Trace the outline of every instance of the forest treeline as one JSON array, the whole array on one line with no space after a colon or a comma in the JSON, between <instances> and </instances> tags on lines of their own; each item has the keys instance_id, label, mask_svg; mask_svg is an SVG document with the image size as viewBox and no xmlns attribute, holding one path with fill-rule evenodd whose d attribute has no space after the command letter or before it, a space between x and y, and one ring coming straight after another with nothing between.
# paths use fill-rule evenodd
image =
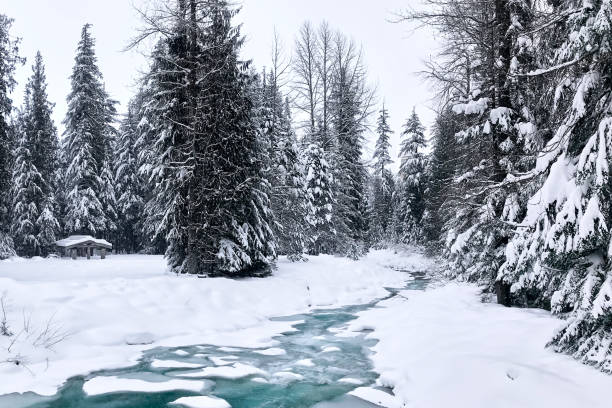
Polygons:
<instances>
[{"instance_id":1,"label":"forest treeline","mask_svg":"<svg viewBox=\"0 0 612 408\"><path fill-rule=\"evenodd\" d=\"M441 40L440 51L427 65L424 74L435 83L440 108L433 131L433 150L428 159L425 198L422 226L425 240L434 243L447 261L446 269L451 276L480 283L494 293L501 304L544 308L567 320L565 326L554 335L549 345L612 374L612 245L610 231L612 224L610 161L612 153L612 3L608 0L552 0L539 2L528 0L426 0L424 8L400 13L397 20L435 29Z\"/></svg>"},{"instance_id":2,"label":"forest treeline","mask_svg":"<svg viewBox=\"0 0 612 408\"><path fill-rule=\"evenodd\" d=\"M389 111L378 107L359 45L325 23L302 25L290 53L283 50L281 38L275 37L271 61L259 70L240 58L241 29L231 22L237 11L224 0L178 0L146 14L144 26L130 46L151 43L149 67L120 122L97 66L90 26L85 25L77 49L63 137L58 139L51 117L52 104L47 100L43 59L37 55L21 108L13 109L9 94L14 85L12 71L22 62L6 16L0 26L0 255L48 255L57 236L83 232L109 239L120 252L165 253L174 272L213 275L252 274L267 270L278 254L297 262L307 254L334 254L358 258L370 248L399 243L419 243L442 255L445 270L450 277L479 283L505 306L542 307L567 320L549 345L605 372L612 372L612 270L610 158L612 154L612 8L610 0L477 0L427 0L422 8L397 14L397 22L416 24L437 32L441 46L423 72L435 85L438 113L428 141L416 111L409 112L402 130L399 173L391 172ZM371 122L377 138L373 157L365 157L363 149Z\"/></svg>"},{"instance_id":3,"label":"forest treeline","mask_svg":"<svg viewBox=\"0 0 612 408\"><path fill-rule=\"evenodd\" d=\"M11 19L2 16L3 120L2 183L2 256L46 256L53 252L56 239L72 234L88 234L111 241L116 252L165 254L172 269L178 273L240 275L266 272L278 254L295 261L305 259L304 254L332 254L357 258L370 248L415 239L423 207L415 204L414 194L422 194L425 160L425 131L414 111L409 117L403 135L401 177L391 173L389 113L384 106L377 113L375 89L369 83L360 45L325 22L315 25L305 21L289 51L275 33L270 60L264 68L239 59L243 38L232 20L239 11L224 1L181 0L148 10L141 29L128 46L142 49L153 43L148 53L149 68L139 80L138 90L121 116L116 111L117 102L106 92L103 77L98 67L91 25L84 25L76 50L63 134L59 138L52 117L53 102L48 101L44 63L40 53L36 55L21 107L12 107L8 92L14 87L13 71L23 60L18 53L19 40L10 35ZM365 135L375 127L378 139L373 157L364 157Z\"/></svg>"}]
</instances>

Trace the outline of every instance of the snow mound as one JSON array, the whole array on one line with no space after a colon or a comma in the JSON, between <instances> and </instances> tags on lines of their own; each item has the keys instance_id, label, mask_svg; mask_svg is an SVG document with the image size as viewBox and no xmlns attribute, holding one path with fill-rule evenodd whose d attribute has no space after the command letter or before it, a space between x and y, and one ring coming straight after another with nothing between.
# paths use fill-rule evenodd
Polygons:
<instances>
[{"instance_id":1,"label":"snow mound","mask_svg":"<svg viewBox=\"0 0 612 408\"><path fill-rule=\"evenodd\" d=\"M350 323L352 328L371 327L375 330L366 336L380 340L372 349L375 353L371 356L375 371L379 373L378 385L392 388L396 397L408 406L438 408L454 406L476 408L487 408L494 406L500 408L540 408L544 406L559 408L574 408L578 407L601 408L610 407L609 391L612 387L612 377L577 362L567 356L555 353L545 347L552 334L562 322L543 310L509 308L481 302L479 287L467 284L452 283L444 286L424 291L403 290L399 296L378 303L378 307L361 312L357 320Z\"/></svg>"},{"instance_id":2,"label":"snow mound","mask_svg":"<svg viewBox=\"0 0 612 408\"><path fill-rule=\"evenodd\" d=\"M128 345L146 345L151 344L156 340L153 334L149 332L140 332L136 333L130 334L125 337L125 343Z\"/></svg>"},{"instance_id":3,"label":"snow mound","mask_svg":"<svg viewBox=\"0 0 612 408\"><path fill-rule=\"evenodd\" d=\"M402 404L400 404L394 396L387 393L383 391L377 389L366 387L360 387L352 391L348 394L363 400L386 408L402 408Z\"/></svg>"}]
</instances>

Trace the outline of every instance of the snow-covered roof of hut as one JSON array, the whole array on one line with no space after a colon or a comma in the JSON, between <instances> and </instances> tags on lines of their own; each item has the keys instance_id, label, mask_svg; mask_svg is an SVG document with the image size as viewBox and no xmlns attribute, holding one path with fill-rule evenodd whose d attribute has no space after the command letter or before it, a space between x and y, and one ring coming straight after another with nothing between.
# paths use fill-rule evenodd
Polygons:
<instances>
[{"instance_id":1,"label":"snow-covered roof of hut","mask_svg":"<svg viewBox=\"0 0 612 408\"><path fill-rule=\"evenodd\" d=\"M93 245L103 247L108 249L112 249L112 244L107 241L103 239L97 239L89 235L73 235L64 239L56 241L56 246L67 248L84 245Z\"/></svg>"}]
</instances>

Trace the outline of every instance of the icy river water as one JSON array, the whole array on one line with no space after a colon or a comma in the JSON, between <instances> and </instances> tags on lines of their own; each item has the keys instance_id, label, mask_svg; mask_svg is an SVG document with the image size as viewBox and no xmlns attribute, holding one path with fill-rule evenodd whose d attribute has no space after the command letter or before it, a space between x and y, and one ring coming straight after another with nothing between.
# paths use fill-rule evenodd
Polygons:
<instances>
[{"instance_id":1,"label":"icy river water","mask_svg":"<svg viewBox=\"0 0 612 408\"><path fill-rule=\"evenodd\" d=\"M355 319L358 312L375 307L379 300L368 304L350 306L334 309L318 309L309 313L278 318L290 322L295 321L294 330L275 337L278 344L269 350L223 347L208 345L196 345L177 348L158 348L146 351L138 365L127 368L99 371L69 379L56 396L24 405L24 400L20 401L19 406L31 408L146 408L189 407L189 405L171 404L182 397L209 396L223 399L234 408L365 408L378 406L347 394L357 387L374 387L377 375L372 369L369 357L371 347L376 344L376 340L366 338L367 332L351 332L346 329L347 323ZM177 390L146 392L129 390L129 386L109 393L88 395L86 381L108 383L108 379L120 384L130 384L129 380L142 380L161 384L176 381L192 383L196 380L205 385L201 390ZM428 283L422 274L415 274L407 286L408 289L423 290ZM389 297L394 296L395 290L389 289Z\"/></svg>"}]
</instances>

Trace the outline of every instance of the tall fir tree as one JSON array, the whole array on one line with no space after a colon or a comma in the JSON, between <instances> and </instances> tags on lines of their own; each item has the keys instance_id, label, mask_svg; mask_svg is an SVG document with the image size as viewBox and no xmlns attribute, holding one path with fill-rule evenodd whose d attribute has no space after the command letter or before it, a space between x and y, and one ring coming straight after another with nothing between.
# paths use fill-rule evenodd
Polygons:
<instances>
[{"instance_id":1,"label":"tall fir tree","mask_svg":"<svg viewBox=\"0 0 612 408\"><path fill-rule=\"evenodd\" d=\"M202 257L197 263L215 262L207 269L213 273L257 273L268 267L276 255L276 241L270 225L271 215L269 196L270 186L263 176L262 165L264 152L259 143L253 117L253 102L249 97L246 89L251 78L242 72L248 64L239 60L238 54L243 41L238 29L232 25L232 19L237 11L230 8L227 1L217 0L209 6L210 23L204 32L203 43L207 61L203 74L208 77L207 85L200 97L200 105L206 119L202 126L201 133L207 135L224 135L220 140L207 140L206 146L213 145L212 149L206 148L203 153L209 156L200 162L204 185L199 188L206 198L205 203L195 203L207 218L203 232L210 232L206 238L200 240L198 244Z\"/></svg>"},{"instance_id":2,"label":"tall fir tree","mask_svg":"<svg viewBox=\"0 0 612 408\"><path fill-rule=\"evenodd\" d=\"M55 196L57 189L57 175L59 163L59 143L55 127L51 118L53 104L49 103L47 96L45 71L41 54L37 53L32 69L33 73L26 86L24 105L18 117L18 133L19 139L15 164L13 171L13 217L12 233L17 251L22 256L45 256L53 249L60 226L57 217L57 207Z\"/></svg>"},{"instance_id":3,"label":"tall fir tree","mask_svg":"<svg viewBox=\"0 0 612 408\"><path fill-rule=\"evenodd\" d=\"M374 160L374 174L382 175L385 171L387 166L393 163L390 156L389 151L391 147L390 138L393 133L389 125L389 114L383 102L383 105L378 117L377 122L376 134L378 135L373 156Z\"/></svg>"},{"instance_id":4,"label":"tall fir tree","mask_svg":"<svg viewBox=\"0 0 612 408\"><path fill-rule=\"evenodd\" d=\"M170 108L181 104L175 103L171 104L175 97L177 101L181 94L180 89L171 85L173 80L179 80L177 75L169 69L170 60L165 57L169 51L167 42L160 40L155 46L150 57L151 61L149 71L142 79L139 92L143 102L139 103L136 148L138 152L138 171L143 183L144 204L141 227L141 233L146 244L145 251L149 253L164 254L167 248L166 238L169 232L168 207L172 202L170 198L171 184L165 184L172 176L176 176L173 167L165 167L161 173L156 171L161 168L162 156L157 153L162 150L158 143L162 142L160 134L170 135L174 127L174 117ZM173 147L166 138L163 143L171 155ZM168 161L168 156L163 159Z\"/></svg>"},{"instance_id":5,"label":"tall fir tree","mask_svg":"<svg viewBox=\"0 0 612 408\"><path fill-rule=\"evenodd\" d=\"M432 151L428 158L426 167L425 210L423 217L423 227L424 237L428 245L440 249L442 245L441 240L445 227L445 221L453 215L452 210L448 208L447 201L450 196L449 191L454 180L456 155L455 149L457 128L456 117L450 109L444 109L437 115L432 134L433 138Z\"/></svg>"},{"instance_id":6,"label":"tall fir tree","mask_svg":"<svg viewBox=\"0 0 612 408\"><path fill-rule=\"evenodd\" d=\"M382 244L391 238L391 229L393 214L393 196L395 188L395 184L392 172L386 167L393 162L390 157L389 150L391 146L390 141L390 136L393 133L388 123L389 119L389 114L383 103L377 122L376 132L378 136L373 156L374 161L373 166L373 174L371 178L370 207L370 216L372 220L372 225L370 229L370 241L375 244Z\"/></svg>"},{"instance_id":7,"label":"tall fir tree","mask_svg":"<svg viewBox=\"0 0 612 408\"><path fill-rule=\"evenodd\" d=\"M403 129L400 153L401 161L399 175L400 179L397 196L396 216L399 222L399 239L403 242L414 242L422 237L422 228L421 221L424 210L424 183L426 160L424 150L426 146L425 130L414 108L412 113L406 122Z\"/></svg>"},{"instance_id":8,"label":"tall fir tree","mask_svg":"<svg viewBox=\"0 0 612 408\"><path fill-rule=\"evenodd\" d=\"M278 241L278 252L288 257L292 261L304 260L303 255L307 245L307 225L305 221L308 209L303 171L299 155L296 136L292 128L290 111L288 101L284 101L278 86L278 81L272 70L262 85L261 130L262 143L266 148L266 177L271 186L271 208L275 218L274 231Z\"/></svg>"},{"instance_id":9,"label":"tall fir tree","mask_svg":"<svg viewBox=\"0 0 612 408\"><path fill-rule=\"evenodd\" d=\"M118 234L117 241L118 249L130 253L134 253L142 249L145 243L142 226L144 205L144 189L146 185L139 170L139 162L137 149L138 127L139 123L137 114L140 110L141 95L137 95L129 104L128 111L121 124L118 135L117 144L117 165L115 177L117 197L117 220Z\"/></svg>"},{"instance_id":10,"label":"tall fir tree","mask_svg":"<svg viewBox=\"0 0 612 408\"><path fill-rule=\"evenodd\" d=\"M179 0L170 14L174 23L166 29L173 34L160 41L154 55L153 94L157 102L152 108L158 119L150 124L157 137L154 150L154 162L149 171L156 183L151 213L161 215L158 232L164 233L168 245L166 253L171 268L176 272L208 275L260 273L268 268L275 256L275 239L270 223L272 219L269 200L270 187L263 175L264 150L260 143L251 92L253 78L248 71L248 63L242 62L237 55L243 42L239 30L231 24L236 12L223 0L204 3L193 0ZM156 21L168 21L167 14L150 17Z\"/></svg>"},{"instance_id":11,"label":"tall fir tree","mask_svg":"<svg viewBox=\"0 0 612 408\"><path fill-rule=\"evenodd\" d=\"M367 171L362 159L363 135L366 120L369 117L373 94L366 84L366 73L362 61L361 52L357 50L355 44L340 35L336 40L334 72L332 78L330 107L335 143L335 149L332 157L335 170L336 193L334 211L337 235L335 252L355 258L362 256L367 249L366 244L369 224L367 220L367 198L366 193Z\"/></svg>"},{"instance_id":12,"label":"tall fir tree","mask_svg":"<svg viewBox=\"0 0 612 408\"><path fill-rule=\"evenodd\" d=\"M94 40L90 32L91 24L86 24L82 30L71 78L71 91L67 99L68 109L64 122L65 128L63 146L68 166L66 173L66 205L65 232L89 234L112 239L115 228L116 213L114 207L114 185L112 173L115 131L112 125L115 113L114 103L105 91L102 75L98 68L94 48Z\"/></svg>"},{"instance_id":13,"label":"tall fir tree","mask_svg":"<svg viewBox=\"0 0 612 408\"><path fill-rule=\"evenodd\" d=\"M297 140L289 122L287 122L287 129L279 143L278 168L280 182L273 193L271 206L279 226L275 232L278 241L279 253L286 255L290 261L305 261L304 254L308 246L308 226L306 220L311 210L310 206L311 202L308 200L303 165L300 159Z\"/></svg>"},{"instance_id":14,"label":"tall fir tree","mask_svg":"<svg viewBox=\"0 0 612 408\"><path fill-rule=\"evenodd\" d=\"M327 158L328 156L323 147L316 142L306 146L303 156L305 171L306 193L307 205L308 211L306 220L310 227L309 238L308 253L312 255L318 255L322 253L333 253L336 238L335 221L333 217L334 195L333 189L335 185L334 181L333 172Z\"/></svg>"},{"instance_id":15,"label":"tall fir tree","mask_svg":"<svg viewBox=\"0 0 612 408\"><path fill-rule=\"evenodd\" d=\"M15 143L12 136L16 132L8 126L12 108L12 101L9 96L16 83L14 79L14 72L17 65L21 64L23 60L19 56L18 39L12 37L10 31L13 20L0 13L0 260L15 254L11 237L9 233L10 225L9 215L11 204L10 189L12 176L11 171L13 158L12 149Z\"/></svg>"}]
</instances>

